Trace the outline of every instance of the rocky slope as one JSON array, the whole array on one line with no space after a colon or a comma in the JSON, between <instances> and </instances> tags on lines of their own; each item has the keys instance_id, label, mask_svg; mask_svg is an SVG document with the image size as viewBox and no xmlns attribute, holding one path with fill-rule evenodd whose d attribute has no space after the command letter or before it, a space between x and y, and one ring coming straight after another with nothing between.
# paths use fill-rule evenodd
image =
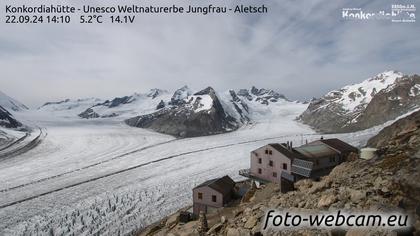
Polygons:
<instances>
[{"instance_id":1,"label":"rocky slope","mask_svg":"<svg viewBox=\"0 0 420 236\"><path fill-rule=\"evenodd\" d=\"M1 127L10 128L17 128L22 126L22 124L14 118L12 114L7 111L6 109L1 106L0 107L0 125Z\"/></svg>"},{"instance_id":2,"label":"rocky slope","mask_svg":"<svg viewBox=\"0 0 420 236\"><path fill-rule=\"evenodd\" d=\"M207 88L192 95L183 98L179 97L175 100L173 96L170 103L177 105L165 108L165 107L151 114L131 118L126 120L126 123L131 126L153 129L158 132L173 135L179 137L189 137L215 134L234 130L238 127L233 117L229 116L225 111L217 96L215 91L210 87Z\"/></svg>"},{"instance_id":3,"label":"rocky slope","mask_svg":"<svg viewBox=\"0 0 420 236\"><path fill-rule=\"evenodd\" d=\"M367 144L368 146L376 148L380 148L380 152L391 152L394 150L403 150L406 152L413 154L416 150L420 148L420 110L415 112L414 112L406 117L395 122L391 125L387 127L382 130L375 136L370 139ZM419 153L416 154L420 157Z\"/></svg>"},{"instance_id":4,"label":"rocky slope","mask_svg":"<svg viewBox=\"0 0 420 236\"><path fill-rule=\"evenodd\" d=\"M396 232L391 232L384 229L352 229L347 231L340 231L324 229L292 229L279 232L260 230L267 209L288 209L292 211L298 210L309 213L315 213L320 210L331 211L339 210L350 211L385 212L405 212L411 216L412 226L404 235L420 235L420 172L420 144L419 111L385 128L376 136L369 141L369 145L380 148L377 158L368 161L360 159L343 163L335 168L328 176L323 177L320 181L304 180L295 183L295 190L282 195L276 185L270 184L263 186L250 194L238 206L221 210L217 213L208 215L208 227L202 235L226 235L230 236L257 235L342 235L348 236L371 235L396 235ZM198 221L193 221L186 224L179 224L175 214L148 228L138 235L199 235L203 225Z\"/></svg>"},{"instance_id":5,"label":"rocky slope","mask_svg":"<svg viewBox=\"0 0 420 236\"><path fill-rule=\"evenodd\" d=\"M309 125L322 132L330 133L341 132L351 132L368 128L381 124L398 117L419 107L420 107L420 76L416 75L407 76L395 71L387 71L366 80L358 84L346 86L338 90L332 91L318 99L314 99L310 104L307 110L298 118L304 123Z\"/></svg>"},{"instance_id":6,"label":"rocky slope","mask_svg":"<svg viewBox=\"0 0 420 236\"><path fill-rule=\"evenodd\" d=\"M128 96L121 97L117 97L111 100L107 100L103 102L97 103L87 109L79 114L79 117L88 119L93 118L104 118L122 116L133 116L139 113L144 113L151 112L155 110L159 104L159 98L164 99L167 97L168 93L167 91L158 89L151 89L148 93L144 94L135 93L135 94Z\"/></svg>"}]
</instances>

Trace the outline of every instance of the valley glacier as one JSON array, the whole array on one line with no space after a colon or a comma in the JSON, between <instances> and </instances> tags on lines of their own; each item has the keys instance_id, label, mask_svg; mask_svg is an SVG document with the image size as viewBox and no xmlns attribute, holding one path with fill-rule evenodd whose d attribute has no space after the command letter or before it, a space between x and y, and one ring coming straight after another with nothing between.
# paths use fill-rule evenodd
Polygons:
<instances>
[{"instance_id":1,"label":"valley glacier","mask_svg":"<svg viewBox=\"0 0 420 236\"><path fill-rule=\"evenodd\" d=\"M321 135L317 134L308 127L297 122L295 118L307 108L307 104L297 103L283 103L271 109L272 114L266 114L233 132L211 136L177 139L170 136L143 129L130 127L117 118L87 120L78 118L53 116L50 112L26 111L15 115L22 121L41 127L45 130L46 135L38 146L23 154L12 158L0 160L0 235L127 235L181 208L192 204L191 195L194 186L208 179L228 175L239 181L238 170L249 167L249 152L267 143L292 141L297 146L308 140L318 139ZM368 139L379 131L382 127L376 127L351 134L323 135L327 137L338 137L356 146L364 145Z\"/></svg>"}]
</instances>

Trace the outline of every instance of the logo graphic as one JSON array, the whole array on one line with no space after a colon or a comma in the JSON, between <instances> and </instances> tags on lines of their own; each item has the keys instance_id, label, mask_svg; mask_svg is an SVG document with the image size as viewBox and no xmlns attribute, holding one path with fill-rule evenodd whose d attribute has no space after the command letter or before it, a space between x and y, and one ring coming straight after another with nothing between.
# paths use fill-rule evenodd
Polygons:
<instances>
[{"instance_id":1,"label":"logo graphic","mask_svg":"<svg viewBox=\"0 0 420 236\"><path fill-rule=\"evenodd\" d=\"M375 11L371 11L365 10L361 8L342 8L342 18L345 20L361 21L372 20L389 20L396 23L414 23L416 19L416 7L412 4L392 4L389 11L383 10Z\"/></svg>"}]
</instances>

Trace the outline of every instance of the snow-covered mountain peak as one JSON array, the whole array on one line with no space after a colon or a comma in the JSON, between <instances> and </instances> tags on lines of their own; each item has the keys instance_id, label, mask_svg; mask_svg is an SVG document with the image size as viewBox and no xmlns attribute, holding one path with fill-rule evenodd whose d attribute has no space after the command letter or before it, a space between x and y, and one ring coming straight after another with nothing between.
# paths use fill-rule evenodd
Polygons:
<instances>
[{"instance_id":1,"label":"snow-covered mountain peak","mask_svg":"<svg viewBox=\"0 0 420 236\"><path fill-rule=\"evenodd\" d=\"M196 112L204 111L209 110L212 108L215 100L218 100L216 93L216 91L211 87L207 87L207 88L195 93L195 94L187 96L184 100L188 105L188 107Z\"/></svg>"},{"instance_id":2,"label":"snow-covered mountain peak","mask_svg":"<svg viewBox=\"0 0 420 236\"><path fill-rule=\"evenodd\" d=\"M55 102L46 102L46 103L37 109L40 111L42 111L58 113L62 113L67 116L69 115L73 115L76 113L81 112L88 108L104 101L98 98L83 98L81 99L67 99Z\"/></svg>"},{"instance_id":3,"label":"snow-covered mountain peak","mask_svg":"<svg viewBox=\"0 0 420 236\"><path fill-rule=\"evenodd\" d=\"M254 86L249 90L247 89L240 89L237 94L239 96L245 98L249 101L256 101L261 103L262 104L267 105L271 102L276 102L280 100L284 100L288 101L286 97L283 95L275 91L274 90L261 88L259 89Z\"/></svg>"},{"instance_id":4,"label":"snow-covered mountain peak","mask_svg":"<svg viewBox=\"0 0 420 236\"><path fill-rule=\"evenodd\" d=\"M10 97L4 93L0 91L0 106L8 110L15 111L21 111L29 109L25 105L14 99Z\"/></svg>"},{"instance_id":5,"label":"snow-covered mountain peak","mask_svg":"<svg viewBox=\"0 0 420 236\"><path fill-rule=\"evenodd\" d=\"M7 111L6 109L1 106L0 107L0 127L12 128L16 128L22 126L22 124L14 118L12 114Z\"/></svg>"},{"instance_id":6,"label":"snow-covered mountain peak","mask_svg":"<svg viewBox=\"0 0 420 236\"><path fill-rule=\"evenodd\" d=\"M184 99L191 95L192 95L192 91L189 87L185 85L186 86L181 87L181 88L176 90L173 95L170 102L168 103L171 105L178 105L183 102Z\"/></svg>"},{"instance_id":7,"label":"snow-covered mountain peak","mask_svg":"<svg viewBox=\"0 0 420 236\"><path fill-rule=\"evenodd\" d=\"M388 81L395 81L395 79L401 77L405 75L401 72L393 70L388 70L390 71L385 71L381 73L380 73L373 77L367 80L373 81L374 80L378 80L384 83L385 83Z\"/></svg>"},{"instance_id":8,"label":"snow-covered mountain peak","mask_svg":"<svg viewBox=\"0 0 420 236\"><path fill-rule=\"evenodd\" d=\"M325 97L327 99L331 99L334 103L341 104L343 109L348 112L352 112L356 110L365 108L376 94L380 91L395 83L396 80L404 76L401 72L393 71L386 71L367 79L359 83L351 85L346 86L340 89L329 92Z\"/></svg>"}]
</instances>

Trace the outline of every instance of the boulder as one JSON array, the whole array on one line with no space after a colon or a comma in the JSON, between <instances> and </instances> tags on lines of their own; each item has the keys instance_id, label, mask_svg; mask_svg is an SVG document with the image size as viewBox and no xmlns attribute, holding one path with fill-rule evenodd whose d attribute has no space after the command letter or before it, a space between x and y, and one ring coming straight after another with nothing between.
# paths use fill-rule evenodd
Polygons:
<instances>
[{"instance_id":1,"label":"boulder","mask_svg":"<svg viewBox=\"0 0 420 236\"><path fill-rule=\"evenodd\" d=\"M252 229L257 223L258 220L253 216L252 216L250 217L249 217L244 226L244 228L248 229Z\"/></svg>"},{"instance_id":2,"label":"boulder","mask_svg":"<svg viewBox=\"0 0 420 236\"><path fill-rule=\"evenodd\" d=\"M319 201L318 202L317 206L320 207L327 207L336 202L337 200L336 196L332 194L328 194L326 195L322 195Z\"/></svg>"},{"instance_id":3,"label":"boulder","mask_svg":"<svg viewBox=\"0 0 420 236\"><path fill-rule=\"evenodd\" d=\"M355 190L351 189L350 192L350 197L351 201L357 203L359 202L366 197L366 191L360 190Z\"/></svg>"}]
</instances>

